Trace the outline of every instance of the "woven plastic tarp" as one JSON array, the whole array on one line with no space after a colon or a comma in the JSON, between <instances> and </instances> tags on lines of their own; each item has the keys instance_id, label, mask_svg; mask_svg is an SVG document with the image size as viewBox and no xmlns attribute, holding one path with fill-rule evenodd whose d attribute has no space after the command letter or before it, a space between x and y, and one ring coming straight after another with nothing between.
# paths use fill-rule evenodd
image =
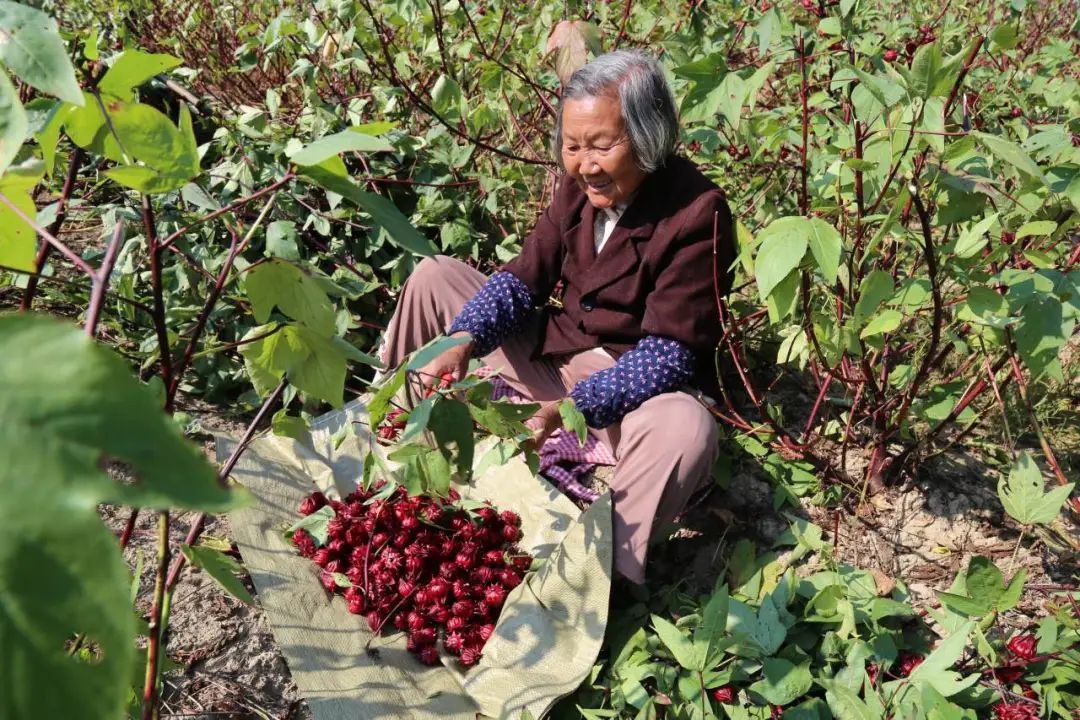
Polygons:
<instances>
[{"instance_id":1,"label":"woven plastic tarp","mask_svg":"<svg viewBox=\"0 0 1080 720\"><path fill-rule=\"evenodd\" d=\"M466 671L448 654L440 667L423 667L406 649L403 633L373 637L362 617L349 614L341 596L331 597L320 586L313 563L298 556L282 532L298 518L296 509L304 496L317 489L339 497L349 493L362 473L364 450L373 446L366 424L362 402L356 401L318 419L302 440L267 435L252 442L231 475L253 493L256 502L230 514L233 533L283 655L316 720L395 718L473 720L478 717L519 718L526 709L535 719L543 716L557 699L573 691L586 678L598 654L606 626L611 574L611 502L606 494L583 512L542 478L533 475L519 457L486 470L461 493L520 513L524 535L520 545L546 562L510 593L480 663ZM347 422L353 422L354 433L337 447L332 437ZM228 455L236 441L222 436L217 439L219 462ZM479 463L486 448L480 446L476 454Z\"/></svg>"}]
</instances>

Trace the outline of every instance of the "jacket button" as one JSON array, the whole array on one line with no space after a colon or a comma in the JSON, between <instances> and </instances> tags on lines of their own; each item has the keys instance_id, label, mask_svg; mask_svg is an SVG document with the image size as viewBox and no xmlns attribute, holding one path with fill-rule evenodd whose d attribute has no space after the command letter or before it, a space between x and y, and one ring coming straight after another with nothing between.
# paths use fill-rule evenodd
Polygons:
<instances>
[{"instance_id":1,"label":"jacket button","mask_svg":"<svg viewBox=\"0 0 1080 720\"><path fill-rule=\"evenodd\" d=\"M583 298L580 303L581 309L585 312L591 312L594 308L594 303L591 299Z\"/></svg>"}]
</instances>

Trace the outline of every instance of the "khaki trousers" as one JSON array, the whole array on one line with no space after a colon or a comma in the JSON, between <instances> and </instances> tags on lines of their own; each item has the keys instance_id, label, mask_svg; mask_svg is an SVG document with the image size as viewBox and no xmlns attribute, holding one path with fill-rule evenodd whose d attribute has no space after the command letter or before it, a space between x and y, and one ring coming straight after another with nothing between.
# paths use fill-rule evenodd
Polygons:
<instances>
[{"instance_id":1,"label":"khaki trousers","mask_svg":"<svg viewBox=\"0 0 1080 720\"><path fill-rule=\"evenodd\" d=\"M718 430L714 418L693 396L682 391L655 395L611 427L591 431L612 450L617 462L612 478L615 569L634 583L644 583L647 546L651 533L666 526L684 506L692 493L709 475L718 448ZM408 354L446 331L466 302L474 296L486 279L482 273L453 258L439 256L422 260L406 282L385 337L383 357L389 367L396 367ZM541 318L538 312L526 327L482 360L490 367L501 370L502 377L521 394L537 402L564 399L575 384L595 372L614 365L614 358L592 350L554 358L531 358L538 344Z\"/></svg>"}]
</instances>

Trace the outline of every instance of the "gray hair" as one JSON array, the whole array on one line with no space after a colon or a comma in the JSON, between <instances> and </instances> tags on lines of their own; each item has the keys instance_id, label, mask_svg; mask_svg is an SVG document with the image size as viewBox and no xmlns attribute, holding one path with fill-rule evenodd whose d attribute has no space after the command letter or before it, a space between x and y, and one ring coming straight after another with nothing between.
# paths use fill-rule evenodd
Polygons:
<instances>
[{"instance_id":1,"label":"gray hair","mask_svg":"<svg viewBox=\"0 0 1080 720\"><path fill-rule=\"evenodd\" d=\"M656 59L641 50L617 50L600 55L576 71L564 88L555 123L553 142L557 161L562 168L562 111L566 100L600 96L615 93L620 101L621 113L636 163L645 173L651 173L663 166L666 159L674 150L679 138L679 122L673 93Z\"/></svg>"}]
</instances>

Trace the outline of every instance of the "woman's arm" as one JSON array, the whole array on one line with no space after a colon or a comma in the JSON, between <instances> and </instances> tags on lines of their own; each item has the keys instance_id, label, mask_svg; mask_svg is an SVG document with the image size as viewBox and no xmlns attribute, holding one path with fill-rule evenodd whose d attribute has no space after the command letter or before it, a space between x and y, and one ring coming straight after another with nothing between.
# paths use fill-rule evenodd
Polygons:
<instances>
[{"instance_id":1,"label":"woman's arm","mask_svg":"<svg viewBox=\"0 0 1080 720\"><path fill-rule=\"evenodd\" d=\"M452 323L448 333L467 332L473 339L473 357L482 357L492 352L506 339L518 331L530 312L536 304L536 300L526 285L514 275L508 272L498 272L488 279L473 298L468 301Z\"/></svg>"},{"instance_id":2,"label":"woman's arm","mask_svg":"<svg viewBox=\"0 0 1080 720\"><path fill-rule=\"evenodd\" d=\"M634 348L621 355L614 366L592 374L575 385L570 396L590 427L603 428L619 421L627 414L655 395L676 390L692 380L695 359L693 352L682 343L670 338L651 335L640 340Z\"/></svg>"}]
</instances>

